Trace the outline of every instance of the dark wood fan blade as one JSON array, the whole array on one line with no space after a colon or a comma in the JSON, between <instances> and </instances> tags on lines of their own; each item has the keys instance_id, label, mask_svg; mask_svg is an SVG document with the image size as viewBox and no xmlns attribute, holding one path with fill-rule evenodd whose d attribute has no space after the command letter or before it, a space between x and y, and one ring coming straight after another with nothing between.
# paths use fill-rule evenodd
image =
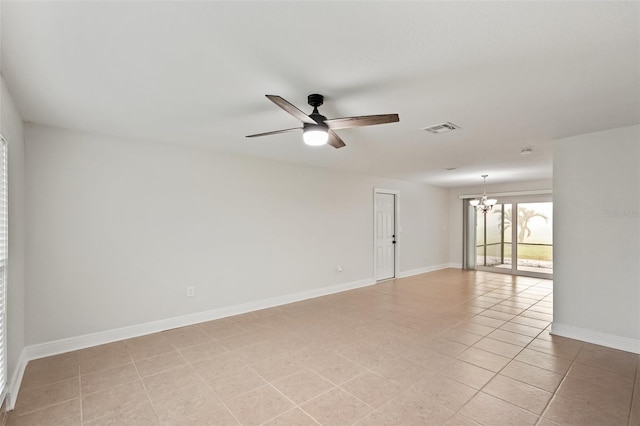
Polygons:
<instances>
[{"instance_id":1,"label":"dark wood fan blade","mask_svg":"<svg viewBox=\"0 0 640 426\"><path fill-rule=\"evenodd\" d=\"M325 120L325 123L329 128L333 130L374 125L398 122L399 118L398 114L383 114L381 115L373 115L349 117Z\"/></svg>"},{"instance_id":2,"label":"dark wood fan blade","mask_svg":"<svg viewBox=\"0 0 640 426\"><path fill-rule=\"evenodd\" d=\"M346 145L343 141L336 133L331 130L328 130L329 136L327 143L331 146L337 149L346 146Z\"/></svg>"},{"instance_id":3,"label":"dark wood fan blade","mask_svg":"<svg viewBox=\"0 0 640 426\"><path fill-rule=\"evenodd\" d=\"M268 132L261 133L257 134L247 135L246 137L250 138L257 137L265 136L283 133L289 132L297 130L301 130L303 128L289 128L291 129L286 129Z\"/></svg>"},{"instance_id":4,"label":"dark wood fan blade","mask_svg":"<svg viewBox=\"0 0 640 426\"><path fill-rule=\"evenodd\" d=\"M264 95L269 99L281 108L291 115L304 123L312 124L316 124L316 121L311 118L295 106L287 101L281 97L276 95Z\"/></svg>"}]
</instances>

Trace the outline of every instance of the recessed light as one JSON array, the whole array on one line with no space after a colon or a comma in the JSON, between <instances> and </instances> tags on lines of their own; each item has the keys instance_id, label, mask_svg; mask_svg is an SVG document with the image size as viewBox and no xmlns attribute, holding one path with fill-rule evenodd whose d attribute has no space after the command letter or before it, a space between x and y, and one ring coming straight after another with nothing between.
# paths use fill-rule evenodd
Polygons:
<instances>
[{"instance_id":1,"label":"recessed light","mask_svg":"<svg viewBox=\"0 0 640 426\"><path fill-rule=\"evenodd\" d=\"M523 155L528 155L532 153L533 152L532 148L528 147L527 148L523 148L520 150L520 154Z\"/></svg>"},{"instance_id":2,"label":"recessed light","mask_svg":"<svg viewBox=\"0 0 640 426\"><path fill-rule=\"evenodd\" d=\"M448 132L457 129L461 128L460 127L450 122L446 122L444 123L437 124L429 126L421 129L435 134L439 134Z\"/></svg>"},{"instance_id":3,"label":"recessed light","mask_svg":"<svg viewBox=\"0 0 640 426\"><path fill-rule=\"evenodd\" d=\"M449 167L444 169L447 171L450 171L455 170L459 167Z\"/></svg>"}]
</instances>

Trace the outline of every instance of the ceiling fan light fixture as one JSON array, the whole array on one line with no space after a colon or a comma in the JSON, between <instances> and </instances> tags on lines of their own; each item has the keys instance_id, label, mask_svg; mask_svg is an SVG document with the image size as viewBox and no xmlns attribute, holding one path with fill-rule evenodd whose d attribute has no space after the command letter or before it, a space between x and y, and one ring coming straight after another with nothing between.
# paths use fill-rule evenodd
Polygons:
<instances>
[{"instance_id":1,"label":"ceiling fan light fixture","mask_svg":"<svg viewBox=\"0 0 640 426\"><path fill-rule=\"evenodd\" d=\"M313 112L308 115L289 102L277 95L266 95L266 97L290 115L302 122L303 127L280 130L249 135L246 136L249 138L279 134L302 129L304 143L311 146L319 146L327 144L335 148L341 148L346 146L344 142L334 130L398 122L399 118L398 114L384 114L346 117L327 120L326 117L319 113L318 107L322 105L324 100L323 96L319 94L312 94L308 96L308 104L313 107Z\"/></svg>"},{"instance_id":2,"label":"ceiling fan light fixture","mask_svg":"<svg viewBox=\"0 0 640 426\"><path fill-rule=\"evenodd\" d=\"M326 144L328 140L328 129L326 126L318 125L305 125L303 131L303 140L306 145L313 146L321 146Z\"/></svg>"}]
</instances>

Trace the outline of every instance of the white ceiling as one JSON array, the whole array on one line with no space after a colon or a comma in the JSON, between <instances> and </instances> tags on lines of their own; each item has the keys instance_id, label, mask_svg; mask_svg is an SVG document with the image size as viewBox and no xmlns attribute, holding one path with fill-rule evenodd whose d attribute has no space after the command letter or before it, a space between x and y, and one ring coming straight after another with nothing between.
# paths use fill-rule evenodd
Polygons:
<instances>
[{"instance_id":1,"label":"white ceiling","mask_svg":"<svg viewBox=\"0 0 640 426\"><path fill-rule=\"evenodd\" d=\"M489 173L489 183L551 178L552 139L640 123L640 2L342 2L21 2L1 1L1 71L25 121L130 138L189 145L452 187L481 183L480 174ZM278 94L309 113L306 97L311 93L325 94L325 104L319 111L329 118L399 112L400 123L337 131L347 144L347 148L305 147L298 132L253 139L243 137L248 134L294 127L300 124L265 98L265 94ZM461 130L436 136L420 129L448 120L460 126ZM519 155L523 147L533 147L532 155Z\"/></svg>"}]
</instances>

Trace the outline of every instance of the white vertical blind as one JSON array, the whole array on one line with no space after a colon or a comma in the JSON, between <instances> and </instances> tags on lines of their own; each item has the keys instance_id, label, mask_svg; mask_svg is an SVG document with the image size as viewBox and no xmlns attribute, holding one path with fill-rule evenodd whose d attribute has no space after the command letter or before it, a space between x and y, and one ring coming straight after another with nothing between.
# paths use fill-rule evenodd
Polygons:
<instances>
[{"instance_id":1,"label":"white vertical blind","mask_svg":"<svg viewBox=\"0 0 640 426\"><path fill-rule=\"evenodd\" d=\"M7 145L5 140L0 135L0 404L4 399L6 392L7 371L6 354L6 272L8 257L8 195L7 172Z\"/></svg>"}]
</instances>

